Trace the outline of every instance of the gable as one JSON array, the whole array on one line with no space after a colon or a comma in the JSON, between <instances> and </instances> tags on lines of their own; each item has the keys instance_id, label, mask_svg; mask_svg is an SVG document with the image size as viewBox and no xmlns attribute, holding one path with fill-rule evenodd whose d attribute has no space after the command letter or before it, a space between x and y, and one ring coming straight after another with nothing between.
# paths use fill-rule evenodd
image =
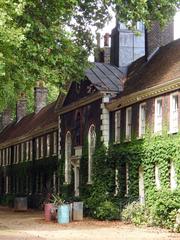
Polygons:
<instances>
[{"instance_id":1,"label":"gable","mask_svg":"<svg viewBox=\"0 0 180 240\"><path fill-rule=\"evenodd\" d=\"M75 102L85 97L87 97L91 95L96 92L97 92L97 90L87 78L86 80L85 80L78 82L72 82L70 86L69 90L66 96L65 97L64 101L62 106L64 107L65 106L70 105L70 104Z\"/></svg>"}]
</instances>

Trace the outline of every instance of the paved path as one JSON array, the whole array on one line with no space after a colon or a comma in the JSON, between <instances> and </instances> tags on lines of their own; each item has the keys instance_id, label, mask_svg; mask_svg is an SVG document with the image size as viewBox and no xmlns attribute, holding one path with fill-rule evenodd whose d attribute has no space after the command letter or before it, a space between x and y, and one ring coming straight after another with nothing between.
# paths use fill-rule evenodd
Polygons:
<instances>
[{"instance_id":1,"label":"paved path","mask_svg":"<svg viewBox=\"0 0 180 240\"><path fill-rule=\"evenodd\" d=\"M180 234L174 234L164 230L152 228L138 228L134 226L130 225L125 225L120 222L103 222L90 220L86 220L82 222L73 222L69 224L65 225L60 225L54 222L46 223L43 218L43 213L41 212L30 211L26 212L14 212L13 210L0 208L0 240L180 240Z\"/></svg>"}]
</instances>

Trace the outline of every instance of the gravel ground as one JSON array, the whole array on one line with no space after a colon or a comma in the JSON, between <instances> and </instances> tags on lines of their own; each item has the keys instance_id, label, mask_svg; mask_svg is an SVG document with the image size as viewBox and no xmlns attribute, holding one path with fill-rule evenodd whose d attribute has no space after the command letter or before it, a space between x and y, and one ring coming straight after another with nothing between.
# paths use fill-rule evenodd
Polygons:
<instances>
[{"instance_id":1,"label":"gravel ground","mask_svg":"<svg viewBox=\"0 0 180 240\"><path fill-rule=\"evenodd\" d=\"M126 225L119 221L112 222L89 220L91 219L86 219L82 222L72 222L65 225L61 225L54 222L49 223L44 221L43 212L39 212L30 210L27 212L15 212L11 209L4 208L0 207L0 240L66 240L130 240L180 240L180 234L171 233L166 230L164 230L157 228L147 228L143 227L139 228L132 225Z\"/></svg>"}]
</instances>

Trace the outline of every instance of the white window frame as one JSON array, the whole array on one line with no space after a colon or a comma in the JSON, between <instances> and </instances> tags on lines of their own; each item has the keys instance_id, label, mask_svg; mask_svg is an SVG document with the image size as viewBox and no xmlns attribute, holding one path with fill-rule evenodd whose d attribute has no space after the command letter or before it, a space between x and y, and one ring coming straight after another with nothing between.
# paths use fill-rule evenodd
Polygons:
<instances>
[{"instance_id":1,"label":"white window frame","mask_svg":"<svg viewBox=\"0 0 180 240\"><path fill-rule=\"evenodd\" d=\"M46 156L49 157L50 155L50 134L47 134L46 137Z\"/></svg>"},{"instance_id":2,"label":"white window frame","mask_svg":"<svg viewBox=\"0 0 180 240\"><path fill-rule=\"evenodd\" d=\"M71 163L72 147L72 139L71 132L69 131L67 131L65 138L65 182L66 184L70 184L71 182Z\"/></svg>"},{"instance_id":3,"label":"white window frame","mask_svg":"<svg viewBox=\"0 0 180 240\"><path fill-rule=\"evenodd\" d=\"M126 140L131 140L131 136L132 126L132 107L128 107L127 109L126 107L126 133L125 134ZM129 114L130 111L130 116Z\"/></svg>"},{"instance_id":4,"label":"white window frame","mask_svg":"<svg viewBox=\"0 0 180 240\"><path fill-rule=\"evenodd\" d=\"M141 103L139 106L139 136L140 138L144 136L145 135L146 125L146 103L144 102L145 103ZM144 107L144 115L145 115L143 120L142 117L142 110ZM143 129L145 130L142 130Z\"/></svg>"},{"instance_id":5,"label":"white window frame","mask_svg":"<svg viewBox=\"0 0 180 240\"><path fill-rule=\"evenodd\" d=\"M54 132L53 135L53 154L56 155L57 155L57 132Z\"/></svg>"},{"instance_id":6,"label":"white window frame","mask_svg":"<svg viewBox=\"0 0 180 240\"><path fill-rule=\"evenodd\" d=\"M163 101L162 97L158 97L160 98L156 98L155 101L155 111L154 126L154 132L156 133L160 132L161 134L162 130L162 126L163 112ZM161 114L162 115L158 114L158 102L161 101Z\"/></svg>"},{"instance_id":7,"label":"white window frame","mask_svg":"<svg viewBox=\"0 0 180 240\"><path fill-rule=\"evenodd\" d=\"M31 139L30 141L30 161L32 161L33 155L33 144Z\"/></svg>"},{"instance_id":8,"label":"white window frame","mask_svg":"<svg viewBox=\"0 0 180 240\"><path fill-rule=\"evenodd\" d=\"M16 147L16 163L19 163L19 143Z\"/></svg>"},{"instance_id":9,"label":"white window frame","mask_svg":"<svg viewBox=\"0 0 180 240\"><path fill-rule=\"evenodd\" d=\"M9 150L10 149L6 148L6 159L5 164L7 167L8 164L9 154Z\"/></svg>"},{"instance_id":10,"label":"white window frame","mask_svg":"<svg viewBox=\"0 0 180 240\"><path fill-rule=\"evenodd\" d=\"M21 143L21 162L25 161L24 160L24 143Z\"/></svg>"},{"instance_id":11,"label":"white window frame","mask_svg":"<svg viewBox=\"0 0 180 240\"><path fill-rule=\"evenodd\" d=\"M120 142L120 138L121 130L120 132L121 124L121 110L119 110L115 112L115 142L118 143Z\"/></svg>"},{"instance_id":12,"label":"white window frame","mask_svg":"<svg viewBox=\"0 0 180 240\"><path fill-rule=\"evenodd\" d=\"M179 103L179 99L178 92L174 93L173 92L170 96L170 133L177 133L178 131L178 119L179 115L178 117L179 113L178 115ZM174 107L173 101L174 97L177 97L177 108L175 109L173 109Z\"/></svg>"},{"instance_id":13,"label":"white window frame","mask_svg":"<svg viewBox=\"0 0 180 240\"><path fill-rule=\"evenodd\" d=\"M26 161L30 160L29 159L29 141L27 141L26 144Z\"/></svg>"},{"instance_id":14,"label":"white window frame","mask_svg":"<svg viewBox=\"0 0 180 240\"><path fill-rule=\"evenodd\" d=\"M39 159L39 138L36 138L35 142L36 140L36 159Z\"/></svg>"},{"instance_id":15,"label":"white window frame","mask_svg":"<svg viewBox=\"0 0 180 240\"><path fill-rule=\"evenodd\" d=\"M44 139L42 135L40 138L40 158L43 158L44 154Z\"/></svg>"},{"instance_id":16,"label":"white window frame","mask_svg":"<svg viewBox=\"0 0 180 240\"><path fill-rule=\"evenodd\" d=\"M2 156L3 160L3 166L5 166L5 149L1 150L3 151L3 158Z\"/></svg>"},{"instance_id":17,"label":"white window frame","mask_svg":"<svg viewBox=\"0 0 180 240\"><path fill-rule=\"evenodd\" d=\"M92 171L93 159L93 155L95 150L96 140L96 136L95 125L93 124L89 127L88 136L88 184L92 184L92 173L93 175Z\"/></svg>"}]
</instances>

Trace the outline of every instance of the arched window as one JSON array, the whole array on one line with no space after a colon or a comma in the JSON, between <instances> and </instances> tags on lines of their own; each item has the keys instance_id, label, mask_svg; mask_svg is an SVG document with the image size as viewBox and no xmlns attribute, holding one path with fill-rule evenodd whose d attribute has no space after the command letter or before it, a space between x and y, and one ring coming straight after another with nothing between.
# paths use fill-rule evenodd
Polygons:
<instances>
[{"instance_id":1,"label":"arched window","mask_svg":"<svg viewBox=\"0 0 180 240\"><path fill-rule=\"evenodd\" d=\"M65 144L65 183L68 183L68 185L71 181L71 152L72 146L71 133L69 131L66 133Z\"/></svg>"},{"instance_id":2,"label":"arched window","mask_svg":"<svg viewBox=\"0 0 180 240\"><path fill-rule=\"evenodd\" d=\"M88 182L89 184L92 183L92 169L93 155L95 150L96 138L95 126L93 125L91 125L89 129L88 136Z\"/></svg>"}]
</instances>

